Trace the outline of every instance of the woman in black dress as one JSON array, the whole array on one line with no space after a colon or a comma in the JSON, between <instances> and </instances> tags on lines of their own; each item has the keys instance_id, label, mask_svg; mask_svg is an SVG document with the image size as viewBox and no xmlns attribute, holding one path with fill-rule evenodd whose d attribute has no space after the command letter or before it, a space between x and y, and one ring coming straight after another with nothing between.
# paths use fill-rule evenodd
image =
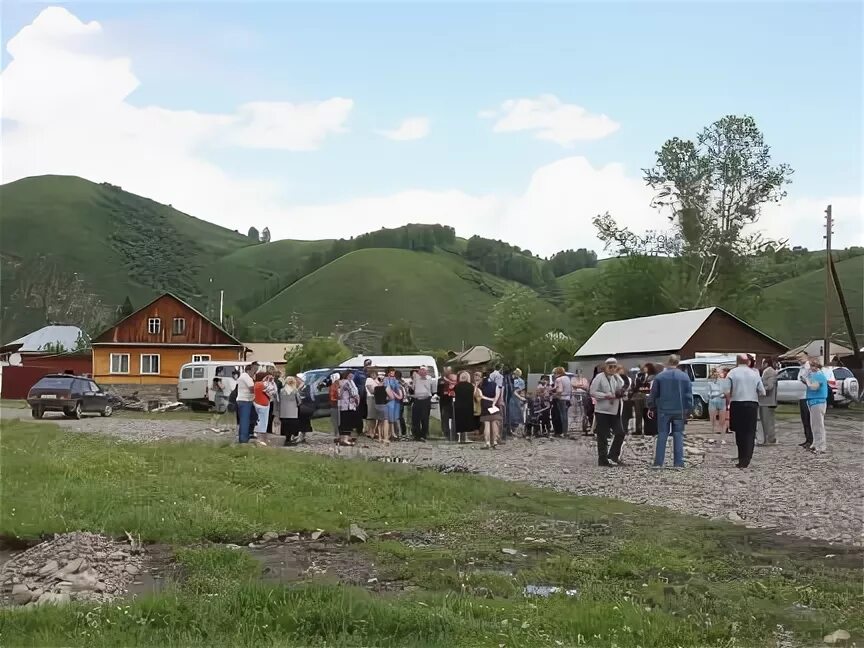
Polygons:
<instances>
[{"instance_id":1,"label":"woman in black dress","mask_svg":"<svg viewBox=\"0 0 864 648\"><path fill-rule=\"evenodd\" d=\"M651 390L652 385L657 373L657 368L653 363L649 362L645 364L643 371L645 376L641 382L639 389L646 399ZM644 435L657 436L657 422L656 417L653 418L648 416L649 410L647 406L643 409L643 425Z\"/></svg>"},{"instance_id":2,"label":"woman in black dress","mask_svg":"<svg viewBox=\"0 0 864 648\"><path fill-rule=\"evenodd\" d=\"M458 382L454 388L454 410L455 428L458 443L468 443L468 433L472 432L476 430L476 420L474 414L475 392L475 388L471 381L471 376L466 370L459 374Z\"/></svg>"}]
</instances>

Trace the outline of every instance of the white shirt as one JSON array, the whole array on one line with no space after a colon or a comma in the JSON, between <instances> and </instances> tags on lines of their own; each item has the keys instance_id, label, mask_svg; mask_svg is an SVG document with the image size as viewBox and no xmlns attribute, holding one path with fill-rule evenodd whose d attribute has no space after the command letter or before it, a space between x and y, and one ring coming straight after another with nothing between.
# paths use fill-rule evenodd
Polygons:
<instances>
[{"instance_id":1,"label":"white shirt","mask_svg":"<svg viewBox=\"0 0 864 648\"><path fill-rule=\"evenodd\" d=\"M374 396L374 390L377 385L377 381L374 378L370 377L365 380L365 388L367 396Z\"/></svg>"},{"instance_id":2,"label":"white shirt","mask_svg":"<svg viewBox=\"0 0 864 648\"><path fill-rule=\"evenodd\" d=\"M225 397L229 397L234 388L236 382L233 378L229 376L230 377L219 377L223 393Z\"/></svg>"},{"instance_id":3,"label":"white shirt","mask_svg":"<svg viewBox=\"0 0 864 648\"><path fill-rule=\"evenodd\" d=\"M494 370L489 376L490 380L492 380L499 388L503 388L503 374L497 370Z\"/></svg>"},{"instance_id":4,"label":"white shirt","mask_svg":"<svg viewBox=\"0 0 864 648\"><path fill-rule=\"evenodd\" d=\"M570 400L572 392L572 386L569 377L563 375L555 379L555 392L554 397L559 400L568 401Z\"/></svg>"},{"instance_id":5,"label":"white shirt","mask_svg":"<svg viewBox=\"0 0 864 648\"><path fill-rule=\"evenodd\" d=\"M760 376L757 372L744 365L740 365L728 372L727 379L731 384L731 388L730 397L732 402L752 402L757 403L760 396L765 396L766 392Z\"/></svg>"},{"instance_id":6,"label":"white shirt","mask_svg":"<svg viewBox=\"0 0 864 648\"><path fill-rule=\"evenodd\" d=\"M805 384L808 382L809 376L812 370L809 361L802 364L800 368L798 374L797 379L801 382Z\"/></svg>"},{"instance_id":7,"label":"white shirt","mask_svg":"<svg viewBox=\"0 0 864 648\"><path fill-rule=\"evenodd\" d=\"M254 380L248 373L243 372L238 379L237 384L238 389L237 400L239 402L252 402L254 399Z\"/></svg>"}]
</instances>

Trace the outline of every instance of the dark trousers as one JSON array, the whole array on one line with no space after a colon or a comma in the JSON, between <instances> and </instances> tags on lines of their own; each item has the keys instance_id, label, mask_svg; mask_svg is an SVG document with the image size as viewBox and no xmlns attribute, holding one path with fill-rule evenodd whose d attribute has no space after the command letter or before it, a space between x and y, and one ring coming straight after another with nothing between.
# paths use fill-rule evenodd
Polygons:
<instances>
[{"instance_id":1,"label":"dark trousers","mask_svg":"<svg viewBox=\"0 0 864 648\"><path fill-rule=\"evenodd\" d=\"M429 428L429 421L431 409L431 399L424 399L418 400L414 399L412 410L412 431L414 439L420 439L424 440L428 438Z\"/></svg>"},{"instance_id":2,"label":"dark trousers","mask_svg":"<svg viewBox=\"0 0 864 648\"><path fill-rule=\"evenodd\" d=\"M730 405L730 428L735 434L736 443L738 450L738 466L747 467L751 461L754 449L758 414L758 403L746 401L732 401Z\"/></svg>"},{"instance_id":3,"label":"dark trousers","mask_svg":"<svg viewBox=\"0 0 864 648\"><path fill-rule=\"evenodd\" d=\"M643 396L638 398L634 398L632 402L633 410L633 417L635 420L635 434L643 434L643 420L645 416L645 400Z\"/></svg>"},{"instance_id":4,"label":"dark trousers","mask_svg":"<svg viewBox=\"0 0 864 648\"><path fill-rule=\"evenodd\" d=\"M657 419L649 417L649 409L645 407L643 408L642 423L642 432L644 435L657 436ZM638 423L637 428L638 430Z\"/></svg>"},{"instance_id":5,"label":"dark trousers","mask_svg":"<svg viewBox=\"0 0 864 648\"><path fill-rule=\"evenodd\" d=\"M266 431L267 434L272 434L273 423L274 417L274 403L272 400L269 405L268 421Z\"/></svg>"},{"instance_id":6,"label":"dark trousers","mask_svg":"<svg viewBox=\"0 0 864 648\"><path fill-rule=\"evenodd\" d=\"M804 431L805 436L805 440L807 443L812 445L813 441L813 436L810 421L810 413L806 398L799 400L799 407L800 417Z\"/></svg>"},{"instance_id":7,"label":"dark trousers","mask_svg":"<svg viewBox=\"0 0 864 648\"><path fill-rule=\"evenodd\" d=\"M620 415L614 414L595 413L595 434L597 439L598 461L598 465L608 465L610 459L617 461L619 459L625 436L621 421ZM613 436L611 447L608 444L610 432Z\"/></svg>"},{"instance_id":8,"label":"dark trousers","mask_svg":"<svg viewBox=\"0 0 864 648\"><path fill-rule=\"evenodd\" d=\"M409 407L408 403L404 402L403 403L399 410L400 414L400 436L406 437L408 429L406 423L406 411Z\"/></svg>"},{"instance_id":9,"label":"dark trousers","mask_svg":"<svg viewBox=\"0 0 864 648\"><path fill-rule=\"evenodd\" d=\"M442 400L440 402L441 426L444 438L451 441L455 440L453 415L454 413L452 400Z\"/></svg>"},{"instance_id":10,"label":"dark trousers","mask_svg":"<svg viewBox=\"0 0 864 648\"><path fill-rule=\"evenodd\" d=\"M629 422L634 416L634 409L635 409L633 400L624 400L622 404L622 428L627 431L629 427Z\"/></svg>"}]
</instances>

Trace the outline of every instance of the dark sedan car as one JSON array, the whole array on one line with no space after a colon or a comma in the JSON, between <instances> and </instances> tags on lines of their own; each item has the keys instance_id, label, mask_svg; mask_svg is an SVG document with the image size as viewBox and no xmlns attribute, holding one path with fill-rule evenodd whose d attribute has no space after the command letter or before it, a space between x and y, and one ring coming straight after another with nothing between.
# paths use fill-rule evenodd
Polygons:
<instances>
[{"instance_id":1,"label":"dark sedan car","mask_svg":"<svg viewBox=\"0 0 864 648\"><path fill-rule=\"evenodd\" d=\"M28 392L27 401L31 408L33 418L41 418L46 411L58 411L71 418L80 419L84 413L92 413L110 417L113 412L113 399L89 377L65 374L43 376Z\"/></svg>"}]
</instances>

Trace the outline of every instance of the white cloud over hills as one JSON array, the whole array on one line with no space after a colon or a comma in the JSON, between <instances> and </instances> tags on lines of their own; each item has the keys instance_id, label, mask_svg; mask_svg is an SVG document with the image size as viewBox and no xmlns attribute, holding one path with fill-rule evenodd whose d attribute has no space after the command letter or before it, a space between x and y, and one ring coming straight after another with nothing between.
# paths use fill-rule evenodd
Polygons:
<instances>
[{"instance_id":1,"label":"white cloud over hills","mask_svg":"<svg viewBox=\"0 0 864 648\"><path fill-rule=\"evenodd\" d=\"M410 222L449 223L463 236L475 234L506 240L545 255L569 246L600 249L590 219L607 209L621 222L638 229L665 226L665 220L649 207L651 194L634 171L616 163L596 166L583 156L570 156L539 167L512 193L475 194L458 187L437 191L414 186L386 195L369 195L327 204L294 204L283 195L282 184L276 179L240 176L221 167L207 156L214 146L295 151L304 156L345 131L355 103L341 96L303 103L260 101L251 98L233 113L221 114L133 105L127 98L139 85L129 59L102 55L94 45L103 35L99 22L84 23L66 9L51 6L7 43L12 60L2 72L3 112L3 182L40 174L78 175L97 182L106 181L232 229L268 226L275 238L339 238ZM494 114L497 132L526 131L562 145L607 135L619 127L613 120L548 96L535 100L521 99L505 102ZM788 200L783 206L765 211L770 235L791 237L796 243L818 248L822 231L814 223L826 203L833 202L838 220L837 239L845 245L864 242L861 199L853 197ZM408 118L383 135L396 140L415 140L428 134L428 119Z\"/></svg>"}]
</instances>

